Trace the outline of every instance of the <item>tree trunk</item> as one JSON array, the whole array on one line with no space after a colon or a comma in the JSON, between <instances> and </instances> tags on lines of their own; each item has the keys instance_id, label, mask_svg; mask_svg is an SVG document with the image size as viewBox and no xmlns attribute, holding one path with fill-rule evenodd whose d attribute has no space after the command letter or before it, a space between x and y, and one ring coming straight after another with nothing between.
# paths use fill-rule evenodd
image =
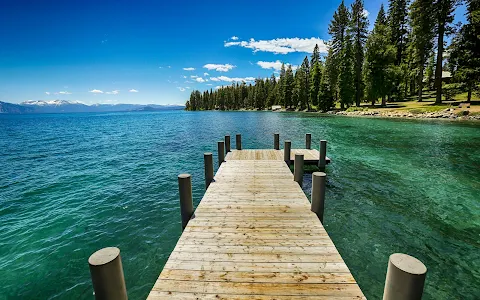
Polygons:
<instances>
[{"instance_id":1,"label":"tree trunk","mask_svg":"<svg viewBox=\"0 0 480 300\"><path fill-rule=\"evenodd\" d=\"M472 86L470 84L469 86L467 96L467 102L470 103L471 103L472 90Z\"/></svg>"},{"instance_id":2,"label":"tree trunk","mask_svg":"<svg viewBox=\"0 0 480 300\"><path fill-rule=\"evenodd\" d=\"M343 102L339 103L341 104L341 109L344 110L345 108L345 106Z\"/></svg>"},{"instance_id":3,"label":"tree trunk","mask_svg":"<svg viewBox=\"0 0 480 300\"><path fill-rule=\"evenodd\" d=\"M382 102L381 106L384 107L386 106L386 98L384 94L382 97Z\"/></svg>"},{"instance_id":4,"label":"tree trunk","mask_svg":"<svg viewBox=\"0 0 480 300\"><path fill-rule=\"evenodd\" d=\"M372 98L371 102L372 100L372 106L375 106L376 99L374 98Z\"/></svg>"},{"instance_id":5,"label":"tree trunk","mask_svg":"<svg viewBox=\"0 0 480 300\"><path fill-rule=\"evenodd\" d=\"M437 53L437 57L435 75L436 100L435 104L441 104L442 102L442 83L443 51L444 49L443 44L444 38L445 24L439 24L438 32L438 36L437 47L438 45Z\"/></svg>"},{"instance_id":6,"label":"tree trunk","mask_svg":"<svg viewBox=\"0 0 480 300\"><path fill-rule=\"evenodd\" d=\"M424 65L424 64L422 61L420 68L420 71L418 77L418 101L421 102L422 102L423 84Z\"/></svg>"}]
</instances>

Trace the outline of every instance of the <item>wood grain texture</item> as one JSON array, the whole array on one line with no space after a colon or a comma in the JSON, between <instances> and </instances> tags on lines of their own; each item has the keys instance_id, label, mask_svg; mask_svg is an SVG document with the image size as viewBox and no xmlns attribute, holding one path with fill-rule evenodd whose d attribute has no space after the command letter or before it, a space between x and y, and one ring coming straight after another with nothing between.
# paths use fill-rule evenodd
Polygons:
<instances>
[{"instance_id":1,"label":"wood grain texture","mask_svg":"<svg viewBox=\"0 0 480 300\"><path fill-rule=\"evenodd\" d=\"M284 161L284 150L264 149L248 149L246 150L233 150L227 154L225 160L255 160L264 161L273 160L277 160ZM315 149L292 149L290 157L293 163L296 154L304 154L304 164L318 164L319 158L319 151ZM330 163L330 158L326 157L326 164Z\"/></svg>"},{"instance_id":2,"label":"wood grain texture","mask_svg":"<svg viewBox=\"0 0 480 300\"><path fill-rule=\"evenodd\" d=\"M194 218L190 220L147 299L295 299L365 299L361 291L330 238L315 214L310 211L310 204L299 185L294 181L290 170L276 150L233 150L219 169L195 212Z\"/></svg>"}]
</instances>

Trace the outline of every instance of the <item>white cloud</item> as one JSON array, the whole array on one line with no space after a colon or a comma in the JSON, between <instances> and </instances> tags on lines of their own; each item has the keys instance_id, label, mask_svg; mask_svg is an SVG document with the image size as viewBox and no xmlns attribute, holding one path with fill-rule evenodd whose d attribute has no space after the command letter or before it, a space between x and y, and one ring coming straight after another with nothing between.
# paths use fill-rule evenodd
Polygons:
<instances>
[{"instance_id":1,"label":"white cloud","mask_svg":"<svg viewBox=\"0 0 480 300\"><path fill-rule=\"evenodd\" d=\"M208 86L212 86L214 84L205 84Z\"/></svg>"},{"instance_id":2,"label":"white cloud","mask_svg":"<svg viewBox=\"0 0 480 300\"><path fill-rule=\"evenodd\" d=\"M219 72L226 72L236 67L236 66L228 64L207 64L202 67L205 68L209 70L215 70Z\"/></svg>"},{"instance_id":3,"label":"white cloud","mask_svg":"<svg viewBox=\"0 0 480 300\"><path fill-rule=\"evenodd\" d=\"M138 90L134 89L130 89L129 92L134 92L135 93L140 92Z\"/></svg>"},{"instance_id":4,"label":"white cloud","mask_svg":"<svg viewBox=\"0 0 480 300\"><path fill-rule=\"evenodd\" d=\"M221 81L228 82L251 82L255 81L255 78L253 77L247 77L243 78L235 77L231 78L226 76L220 76L218 77L211 77L210 80L217 82Z\"/></svg>"},{"instance_id":5,"label":"white cloud","mask_svg":"<svg viewBox=\"0 0 480 300\"><path fill-rule=\"evenodd\" d=\"M103 94L103 91L96 89L94 89L90 91L89 92L97 94Z\"/></svg>"},{"instance_id":6,"label":"white cloud","mask_svg":"<svg viewBox=\"0 0 480 300\"><path fill-rule=\"evenodd\" d=\"M188 76L183 76L184 79L188 78L186 77Z\"/></svg>"},{"instance_id":7,"label":"white cloud","mask_svg":"<svg viewBox=\"0 0 480 300\"><path fill-rule=\"evenodd\" d=\"M370 13L369 12L368 10L364 9L363 10L363 14L362 12L363 16L368 17Z\"/></svg>"},{"instance_id":8,"label":"white cloud","mask_svg":"<svg viewBox=\"0 0 480 300\"><path fill-rule=\"evenodd\" d=\"M232 36L230 39L235 41L239 39L237 36Z\"/></svg>"},{"instance_id":9,"label":"white cloud","mask_svg":"<svg viewBox=\"0 0 480 300\"><path fill-rule=\"evenodd\" d=\"M295 52L301 52L312 53L314 48L316 44L318 44L320 52L325 53L328 51L328 47L325 41L319 38L300 38L296 37L294 38L280 38L269 40L256 40L252 38L248 41L229 42L225 42L224 45L226 47L234 46L238 46L246 48L253 49L253 52L263 51L264 52L271 52L277 54L285 54Z\"/></svg>"},{"instance_id":10,"label":"white cloud","mask_svg":"<svg viewBox=\"0 0 480 300\"><path fill-rule=\"evenodd\" d=\"M183 70L188 71L193 71L196 69L192 67L186 67L188 68L183 68Z\"/></svg>"},{"instance_id":11,"label":"white cloud","mask_svg":"<svg viewBox=\"0 0 480 300\"><path fill-rule=\"evenodd\" d=\"M106 92L106 94L110 94L115 95L119 94L119 90L114 90L110 92Z\"/></svg>"},{"instance_id":12,"label":"white cloud","mask_svg":"<svg viewBox=\"0 0 480 300\"><path fill-rule=\"evenodd\" d=\"M196 81L200 83L206 82L205 81L203 78L199 77L194 79L196 80Z\"/></svg>"},{"instance_id":13,"label":"white cloud","mask_svg":"<svg viewBox=\"0 0 480 300\"><path fill-rule=\"evenodd\" d=\"M166 66L170 69L172 67L170 66Z\"/></svg>"},{"instance_id":14,"label":"white cloud","mask_svg":"<svg viewBox=\"0 0 480 300\"><path fill-rule=\"evenodd\" d=\"M191 89L191 88L187 86L188 87L184 87L187 89Z\"/></svg>"},{"instance_id":15,"label":"white cloud","mask_svg":"<svg viewBox=\"0 0 480 300\"><path fill-rule=\"evenodd\" d=\"M282 62L278 60L274 62L257 61L257 65L264 69L272 69L276 71L277 71L281 70ZM297 69L297 66L293 66L292 64L292 69L295 70ZM291 64L288 63L285 63L285 67L287 67Z\"/></svg>"},{"instance_id":16,"label":"white cloud","mask_svg":"<svg viewBox=\"0 0 480 300\"><path fill-rule=\"evenodd\" d=\"M186 89L182 87L176 87L182 92L184 92Z\"/></svg>"},{"instance_id":17,"label":"white cloud","mask_svg":"<svg viewBox=\"0 0 480 300\"><path fill-rule=\"evenodd\" d=\"M46 95L50 95L50 92L45 92Z\"/></svg>"},{"instance_id":18,"label":"white cloud","mask_svg":"<svg viewBox=\"0 0 480 300\"><path fill-rule=\"evenodd\" d=\"M66 95L70 95L71 93L67 91L61 91L57 93L59 94Z\"/></svg>"},{"instance_id":19,"label":"white cloud","mask_svg":"<svg viewBox=\"0 0 480 300\"><path fill-rule=\"evenodd\" d=\"M205 71L204 76L209 76L210 74L206 72Z\"/></svg>"},{"instance_id":20,"label":"white cloud","mask_svg":"<svg viewBox=\"0 0 480 300\"><path fill-rule=\"evenodd\" d=\"M216 86L215 89L219 89L223 87L221 86Z\"/></svg>"},{"instance_id":21,"label":"white cloud","mask_svg":"<svg viewBox=\"0 0 480 300\"><path fill-rule=\"evenodd\" d=\"M194 75L189 76L193 79L197 78L200 76Z\"/></svg>"}]
</instances>

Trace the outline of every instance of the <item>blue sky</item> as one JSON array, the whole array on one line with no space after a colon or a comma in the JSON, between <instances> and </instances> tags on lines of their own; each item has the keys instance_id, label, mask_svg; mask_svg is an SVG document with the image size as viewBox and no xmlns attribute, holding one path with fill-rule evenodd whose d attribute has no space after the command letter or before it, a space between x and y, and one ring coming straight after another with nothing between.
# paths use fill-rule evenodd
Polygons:
<instances>
[{"instance_id":1,"label":"blue sky","mask_svg":"<svg viewBox=\"0 0 480 300\"><path fill-rule=\"evenodd\" d=\"M144 1L93 1L89 0L61 1L46 0L42 1L0 0L0 101L17 103L29 100L47 100L60 99L81 101L88 104L99 103L134 103L183 104L193 88L203 90L229 84L236 80L270 76L280 64L276 61L297 65L313 50L313 46L329 39L328 24L340 1L336 0L318 1ZM373 0L364 2L372 25L382 1ZM464 9L460 7L457 20L462 20Z\"/></svg>"}]
</instances>

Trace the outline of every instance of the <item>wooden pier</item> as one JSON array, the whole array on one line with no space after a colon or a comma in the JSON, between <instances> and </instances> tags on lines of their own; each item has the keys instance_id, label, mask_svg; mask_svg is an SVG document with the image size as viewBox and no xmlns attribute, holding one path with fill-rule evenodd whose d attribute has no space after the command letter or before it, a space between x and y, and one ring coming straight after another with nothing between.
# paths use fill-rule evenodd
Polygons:
<instances>
[{"instance_id":1,"label":"wooden pier","mask_svg":"<svg viewBox=\"0 0 480 300\"><path fill-rule=\"evenodd\" d=\"M227 155L194 213L147 299L298 299L365 299L363 294L318 218L311 210L311 205L284 160L282 150L231 150ZM306 160L318 160L318 150L294 149L291 154L302 152Z\"/></svg>"},{"instance_id":2,"label":"wooden pier","mask_svg":"<svg viewBox=\"0 0 480 300\"><path fill-rule=\"evenodd\" d=\"M264 149L258 150L252 149L254 150L233 150L226 155L225 160L273 160L284 161L284 150ZM294 162L295 154L303 154L305 164L310 165L317 165L319 160L319 151L315 149L291 149L290 162ZM330 160L327 156L326 160L326 164L330 163Z\"/></svg>"}]
</instances>

